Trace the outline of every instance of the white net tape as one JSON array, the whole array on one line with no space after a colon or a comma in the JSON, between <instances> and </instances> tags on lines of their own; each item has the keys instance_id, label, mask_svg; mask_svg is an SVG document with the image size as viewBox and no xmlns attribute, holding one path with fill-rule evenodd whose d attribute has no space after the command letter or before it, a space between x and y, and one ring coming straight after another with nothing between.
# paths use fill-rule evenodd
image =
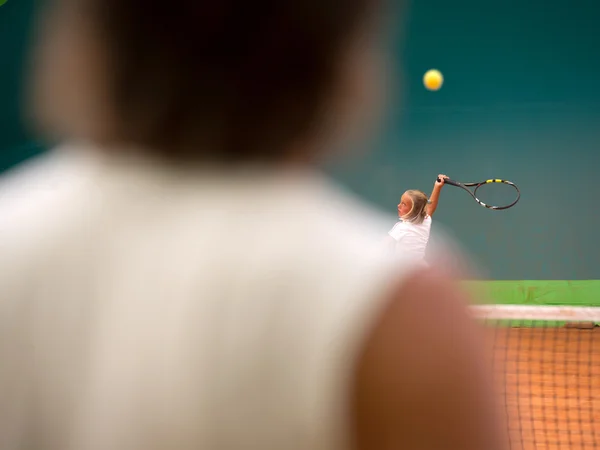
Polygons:
<instances>
[{"instance_id":1,"label":"white net tape","mask_svg":"<svg viewBox=\"0 0 600 450\"><path fill-rule=\"evenodd\" d=\"M527 305L477 305L469 307L470 311L476 318L486 320L528 320L541 321L588 322L600 322L600 307L543 306Z\"/></svg>"}]
</instances>

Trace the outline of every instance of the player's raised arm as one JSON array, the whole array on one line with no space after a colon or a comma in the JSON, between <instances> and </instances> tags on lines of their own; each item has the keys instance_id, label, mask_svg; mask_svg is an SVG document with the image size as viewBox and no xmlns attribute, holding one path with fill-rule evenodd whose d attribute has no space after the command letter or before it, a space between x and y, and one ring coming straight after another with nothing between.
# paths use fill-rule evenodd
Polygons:
<instances>
[{"instance_id":1,"label":"player's raised arm","mask_svg":"<svg viewBox=\"0 0 600 450\"><path fill-rule=\"evenodd\" d=\"M432 216L437 208L441 191L444 185L446 179L449 177L440 173L437 178L431 195L429 199L429 203L427 207L427 215Z\"/></svg>"}]
</instances>

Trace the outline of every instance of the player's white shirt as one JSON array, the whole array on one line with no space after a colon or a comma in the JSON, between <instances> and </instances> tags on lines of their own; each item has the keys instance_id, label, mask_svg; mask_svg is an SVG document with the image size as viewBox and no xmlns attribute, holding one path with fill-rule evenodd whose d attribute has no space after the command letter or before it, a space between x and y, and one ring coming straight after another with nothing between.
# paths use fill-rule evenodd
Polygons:
<instances>
[{"instance_id":1,"label":"player's white shirt","mask_svg":"<svg viewBox=\"0 0 600 450\"><path fill-rule=\"evenodd\" d=\"M380 255L381 217L316 175L301 173L273 174L258 169L234 173L198 172L166 169L140 161L100 157L82 147L65 148L24 166L0 182L0 450L43 448L47 450L217 450L343 450L347 448L346 397L351 368L366 332L380 309L391 280L406 275L412 267L408 262L391 262Z\"/></svg>"},{"instance_id":2,"label":"player's white shirt","mask_svg":"<svg viewBox=\"0 0 600 450\"><path fill-rule=\"evenodd\" d=\"M428 243L430 238L432 221L431 217L427 216L421 224L416 224L399 220L389 232L389 235L396 240L396 252L406 254L420 260L424 260Z\"/></svg>"}]
</instances>

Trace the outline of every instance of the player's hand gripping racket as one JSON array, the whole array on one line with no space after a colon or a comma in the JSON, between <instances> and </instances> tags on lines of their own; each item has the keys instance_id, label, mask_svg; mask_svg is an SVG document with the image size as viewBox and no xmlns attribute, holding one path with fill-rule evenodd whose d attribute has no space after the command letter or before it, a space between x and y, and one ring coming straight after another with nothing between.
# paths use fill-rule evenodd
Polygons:
<instances>
[{"instance_id":1,"label":"player's hand gripping racket","mask_svg":"<svg viewBox=\"0 0 600 450\"><path fill-rule=\"evenodd\" d=\"M480 205L486 208L494 210L504 210L512 207L520 200L520 192L517 186L510 181L498 179L490 179L485 181L472 183L463 183L449 179L445 179L443 183L461 188L468 192L475 201ZM471 190L472 186L476 189ZM438 182L442 181L438 178Z\"/></svg>"}]
</instances>

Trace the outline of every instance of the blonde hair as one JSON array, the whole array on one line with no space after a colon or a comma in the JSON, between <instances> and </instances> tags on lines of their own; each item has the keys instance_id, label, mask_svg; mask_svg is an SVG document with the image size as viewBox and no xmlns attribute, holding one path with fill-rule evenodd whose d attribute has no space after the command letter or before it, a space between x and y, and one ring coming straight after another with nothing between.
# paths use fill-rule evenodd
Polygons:
<instances>
[{"instance_id":1,"label":"blonde hair","mask_svg":"<svg viewBox=\"0 0 600 450\"><path fill-rule=\"evenodd\" d=\"M400 218L404 221L416 224L421 224L427 216L428 197L424 192L417 190L409 190L403 193L411 198L412 204L411 210Z\"/></svg>"}]
</instances>

